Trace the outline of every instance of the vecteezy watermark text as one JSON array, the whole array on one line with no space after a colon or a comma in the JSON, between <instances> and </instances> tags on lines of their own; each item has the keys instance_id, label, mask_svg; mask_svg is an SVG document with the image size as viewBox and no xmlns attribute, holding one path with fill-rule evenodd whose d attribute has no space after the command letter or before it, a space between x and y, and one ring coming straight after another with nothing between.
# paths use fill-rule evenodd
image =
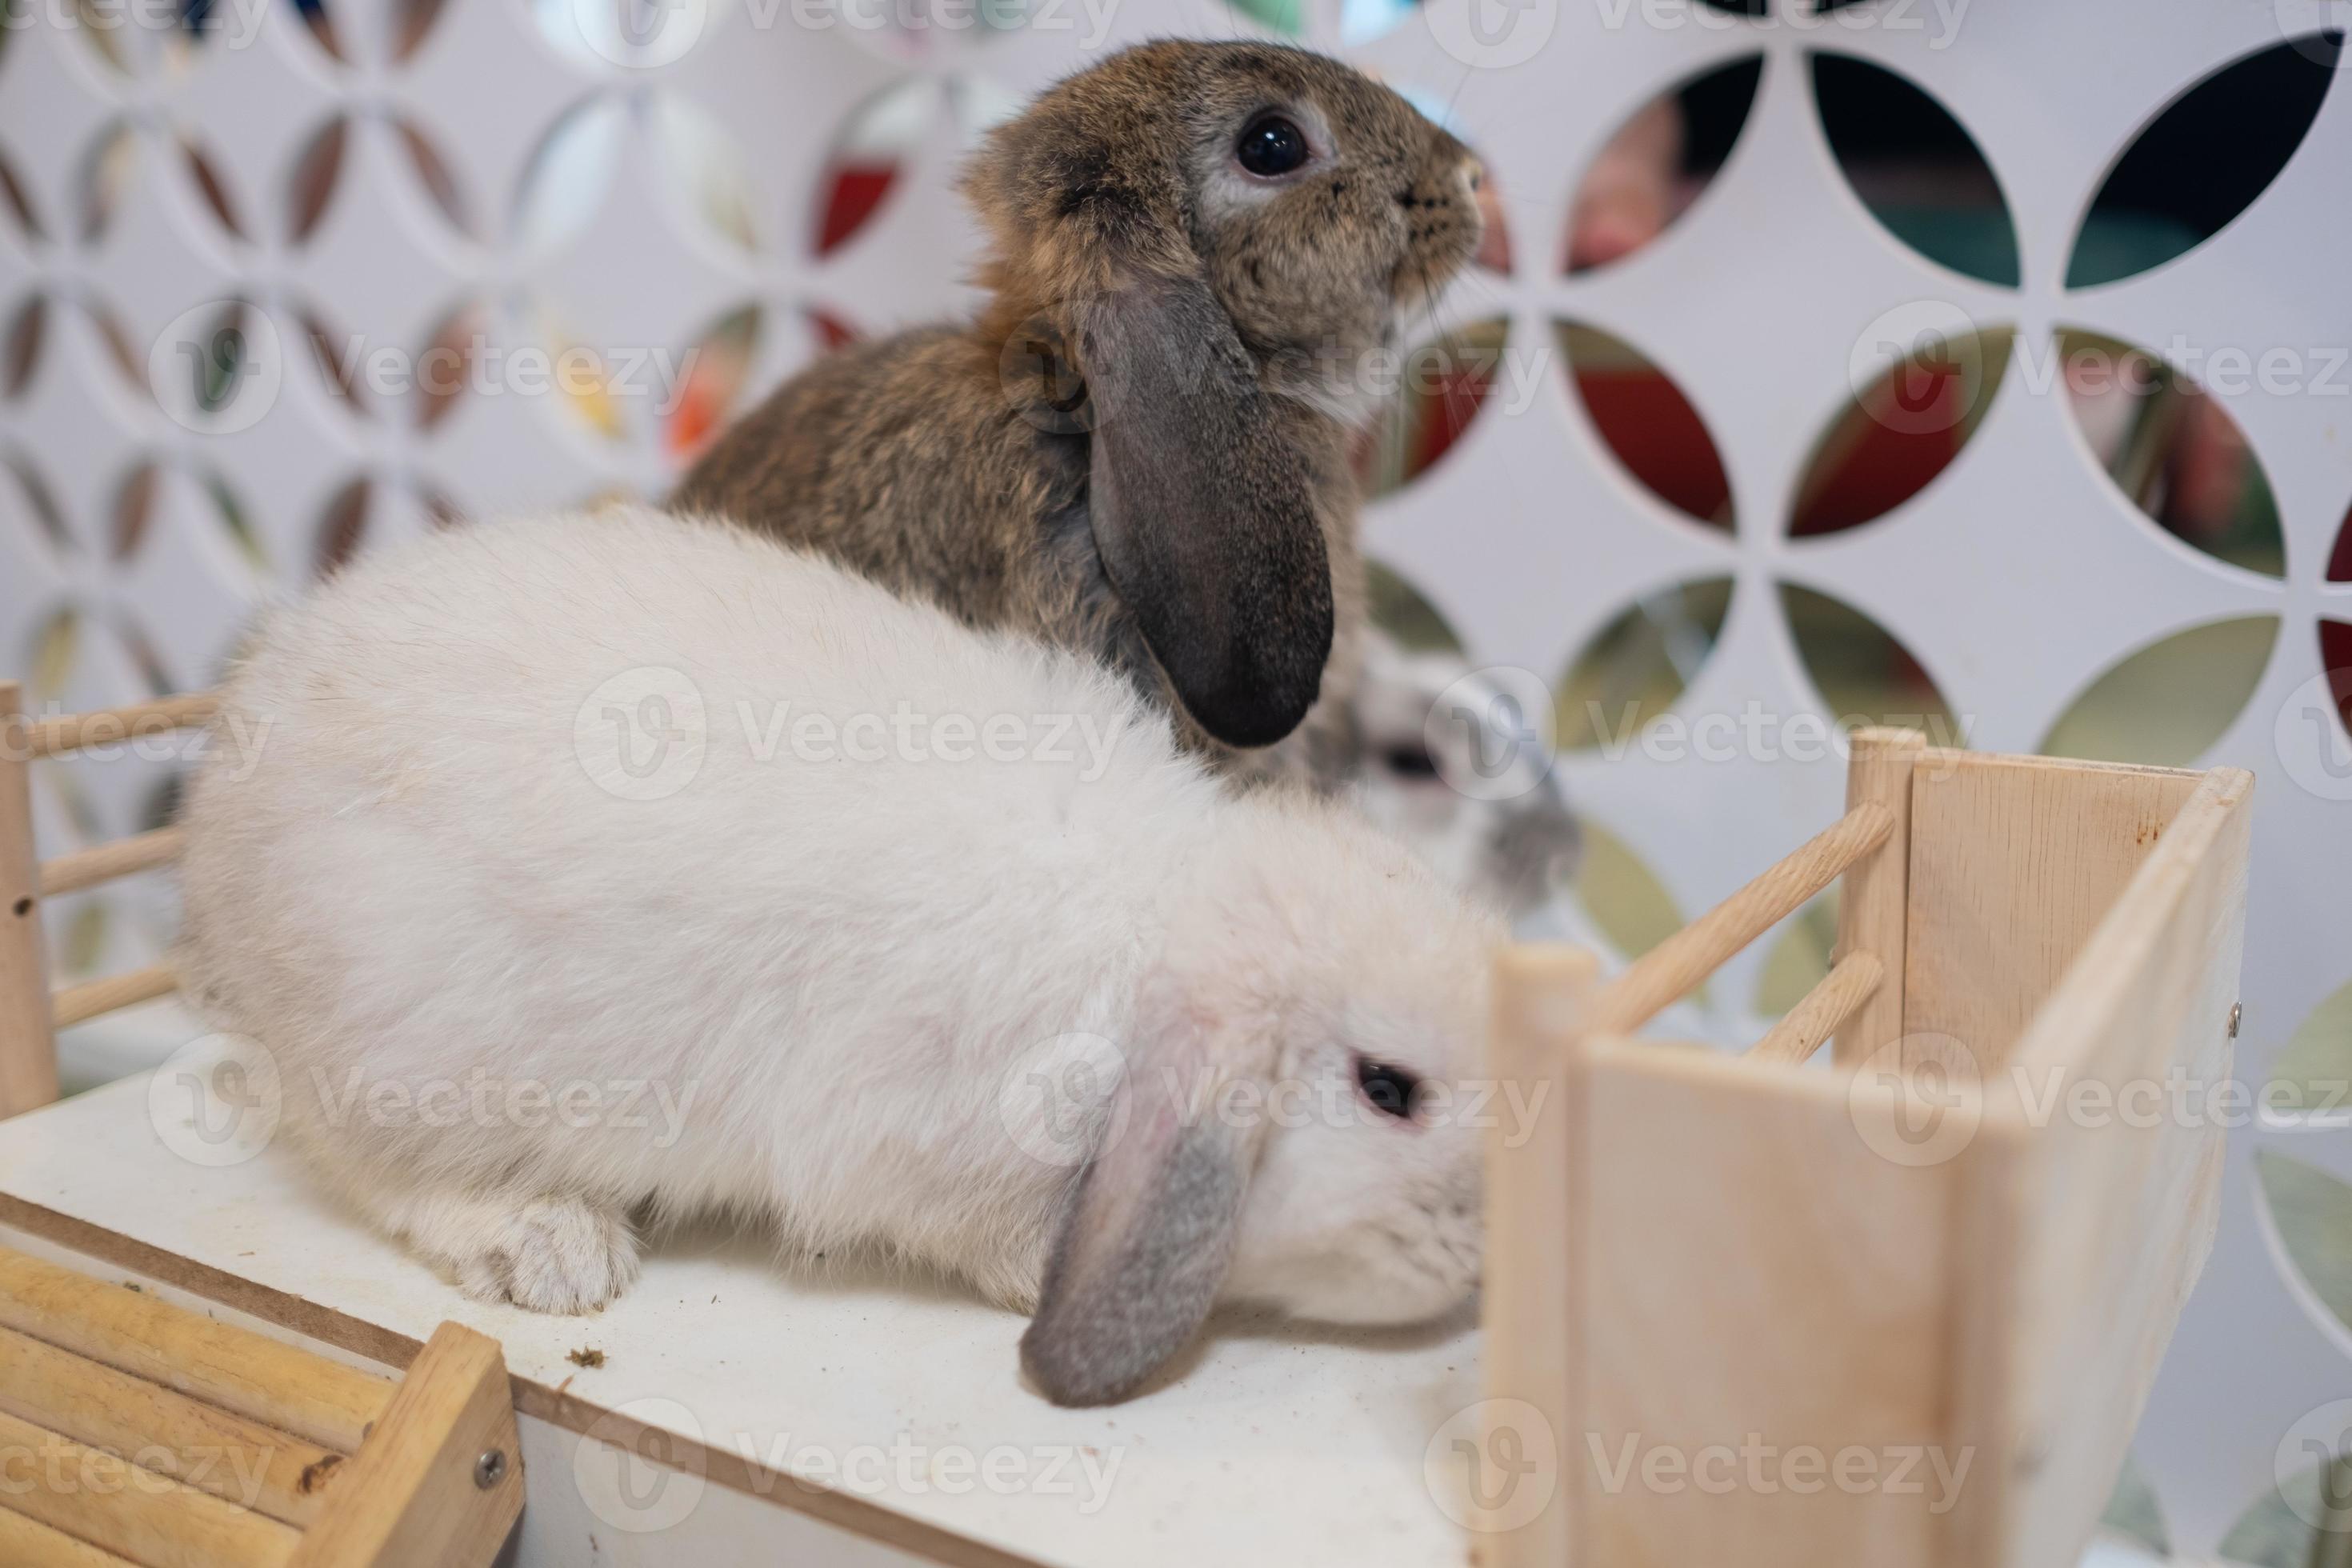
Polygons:
<instances>
[{"instance_id":1,"label":"vecteezy watermark text","mask_svg":"<svg viewBox=\"0 0 2352 1568\"><path fill-rule=\"evenodd\" d=\"M226 747L235 757L233 777L244 778L258 757L272 722L268 718L233 710L225 711L208 727L185 727L171 715L152 712L126 718L107 711L81 715L75 730L74 753L79 758L101 763L128 759L146 763L194 763L212 754L215 748ZM37 710L25 713L23 724L0 722L0 761L26 762L37 755L32 743L31 727L44 721L69 717L68 710L52 700Z\"/></svg>"},{"instance_id":2,"label":"vecteezy watermark text","mask_svg":"<svg viewBox=\"0 0 2352 1568\"><path fill-rule=\"evenodd\" d=\"M626 800L658 800L677 794L697 777L715 741L740 742L758 764L783 761L814 765L1033 763L1075 766L1079 783L1099 781L1129 727L1124 718L1095 712L929 711L902 699L888 711L837 712L739 699L716 716L695 682L682 671L665 667L639 667L602 682L578 709L574 727L575 755L598 787Z\"/></svg>"},{"instance_id":3,"label":"vecteezy watermark text","mask_svg":"<svg viewBox=\"0 0 2352 1568\"><path fill-rule=\"evenodd\" d=\"M1516 1531L1535 1521L1558 1492L1564 1468L1583 1466L1582 1489L1602 1496L1813 1496L1825 1493L1914 1499L1928 1516L1942 1517L1958 1505L1975 1463L1976 1449L1924 1445L1820 1447L1771 1441L1763 1432L1750 1431L1704 1443L1664 1442L1640 1432L1588 1430L1565 1451L1550 1422L1534 1405L1517 1399L1488 1399L1459 1410L1440 1426L1423 1453L1424 1483L1442 1511L1459 1525L1479 1534Z\"/></svg>"},{"instance_id":4,"label":"vecteezy watermark text","mask_svg":"<svg viewBox=\"0 0 2352 1568\"><path fill-rule=\"evenodd\" d=\"M681 1137L700 1088L699 1079L629 1076L549 1078L496 1074L484 1068L458 1076L419 1078L373 1075L361 1063L336 1078L313 1066L300 1081L318 1125L331 1133L362 1126L393 1132L454 1128L593 1131L625 1134L658 1151L673 1148ZM150 1121L163 1143L190 1163L209 1167L234 1165L255 1157L273 1141L285 1111L288 1084L273 1053L249 1036L211 1035L191 1041L166 1058L148 1079Z\"/></svg>"},{"instance_id":5,"label":"vecteezy watermark text","mask_svg":"<svg viewBox=\"0 0 2352 1568\"><path fill-rule=\"evenodd\" d=\"M2258 1126L2269 1129L2352 1128L2352 1081L2338 1079L2273 1080L2258 1087L2234 1076L2203 1077L2176 1068L2163 1076L2137 1076L2119 1080L2091 1077L2057 1065L2039 1068L2014 1062L1990 1081L1969 1047L1949 1036L1915 1032L1879 1047L1848 1080L1849 1117L1866 1146L1891 1163L1914 1167L1937 1165L1957 1158L1972 1144L1986 1118L1988 1102L1999 1094L2012 1116L2034 1129L2058 1123L2090 1131L2225 1132Z\"/></svg>"},{"instance_id":6,"label":"vecteezy watermark text","mask_svg":"<svg viewBox=\"0 0 2352 1568\"><path fill-rule=\"evenodd\" d=\"M1747 1433L1738 1444L1718 1443L1690 1448L1648 1442L1638 1432L1606 1440L1600 1432L1584 1435L1592 1476L1603 1492L1613 1497L1633 1490L1661 1496L1702 1495L1814 1496L1832 1489L1849 1496L1881 1495L1924 1498L1927 1514L1941 1517L1957 1505L1976 1456L1972 1447L1952 1454L1939 1446L1843 1447L1832 1451L1811 1445L1780 1446L1769 1443L1761 1433Z\"/></svg>"},{"instance_id":7,"label":"vecteezy watermark text","mask_svg":"<svg viewBox=\"0 0 2352 1568\"><path fill-rule=\"evenodd\" d=\"M241 49L251 43L270 9L270 0L214 0L209 4L193 6L184 0L0 0L0 30L16 31L42 25L60 30L108 34L132 30L163 36L200 35L230 49Z\"/></svg>"},{"instance_id":8,"label":"vecteezy watermark text","mask_svg":"<svg viewBox=\"0 0 2352 1568\"><path fill-rule=\"evenodd\" d=\"M1114 1146L1125 1131L1135 1097L1120 1092L1130 1071L1150 1071L1152 1098L1173 1108L1177 1123L1188 1130L1205 1125L1234 1129L1327 1127L1378 1124L1396 1115L1371 1104L1352 1079L1333 1076L1233 1079L1202 1069L1188 1075L1168 1068L1138 1068L1115 1043L1098 1034L1075 1033L1052 1037L1024 1053L1003 1077L998 1096L999 1117L1007 1133L1033 1158L1057 1166L1075 1166ZM1417 1125L1499 1131L1504 1147L1517 1148L1531 1135L1548 1100L1549 1080L1423 1079L1412 1091L1410 1118Z\"/></svg>"},{"instance_id":9,"label":"vecteezy watermark text","mask_svg":"<svg viewBox=\"0 0 2352 1568\"><path fill-rule=\"evenodd\" d=\"M730 1450L743 1460L749 1490L763 1499L786 1487L813 1495L849 1493L860 1497L988 1496L1056 1499L1078 1515L1091 1517L1107 1506L1126 1457L1124 1447L1087 1444L1020 1445L926 1441L903 1429L885 1442L842 1446L797 1438L790 1431L710 1434L692 1410L676 1400L651 1396L621 1404L591 1426L573 1452L572 1475L580 1497L596 1518L629 1534L651 1533L673 1528L693 1514L703 1495L709 1452Z\"/></svg>"},{"instance_id":10,"label":"vecteezy watermark text","mask_svg":"<svg viewBox=\"0 0 2352 1568\"><path fill-rule=\"evenodd\" d=\"M353 1066L338 1084L315 1068L310 1073L312 1090L327 1127L340 1130L356 1122L376 1128L504 1127L523 1130L560 1127L572 1131L601 1129L649 1133L648 1146L665 1151L676 1144L700 1084L690 1079L675 1085L658 1078L623 1077L556 1079L499 1077L479 1068L467 1076L412 1080L371 1077L363 1066Z\"/></svg>"},{"instance_id":11,"label":"vecteezy watermark text","mask_svg":"<svg viewBox=\"0 0 2352 1568\"><path fill-rule=\"evenodd\" d=\"M0 1496L21 1497L36 1492L56 1497L84 1495L107 1499L129 1493L156 1498L177 1494L191 1487L232 1499L250 1510L260 1498L269 1466L280 1450L270 1447L230 1444L174 1447L158 1443L141 1446L121 1455L58 1437L37 1444L0 1444Z\"/></svg>"}]
</instances>

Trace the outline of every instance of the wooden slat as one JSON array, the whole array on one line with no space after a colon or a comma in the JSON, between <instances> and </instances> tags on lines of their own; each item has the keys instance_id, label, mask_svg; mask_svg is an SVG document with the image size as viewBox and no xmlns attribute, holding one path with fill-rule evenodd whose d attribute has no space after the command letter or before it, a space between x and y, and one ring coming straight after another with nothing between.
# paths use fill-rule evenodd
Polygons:
<instances>
[{"instance_id":1,"label":"wooden slat","mask_svg":"<svg viewBox=\"0 0 2352 1568\"><path fill-rule=\"evenodd\" d=\"M52 999L52 1020L57 1029L69 1026L121 1008L170 994L179 986L175 972L167 964L155 964L143 969L58 989Z\"/></svg>"},{"instance_id":2,"label":"wooden slat","mask_svg":"<svg viewBox=\"0 0 2352 1568\"><path fill-rule=\"evenodd\" d=\"M110 1284L11 1250L0 1249L0 1325L338 1451L353 1453L392 1397L393 1383L239 1328L211 1321L125 1287Z\"/></svg>"},{"instance_id":3,"label":"wooden slat","mask_svg":"<svg viewBox=\"0 0 2352 1568\"><path fill-rule=\"evenodd\" d=\"M177 858L184 847L183 830L168 826L60 856L40 865L40 894L54 897L159 867Z\"/></svg>"},{"instance_id":4,"label":"wooden slat","mask_svg":"<svg viewBox=\"0 0 2352 1568\"><path fill-rule=\"evenodd\" d=\"M4 1499L10 1509L151 1568L271 1568L288 1562L302 1536L291 1527L0 1411L0 1452L9 1455L13 1473Z\"/></svg>"},{"instance_id":5,"label":"wooden slat","mask_svg":"<svg viewBox=\"0 0 2352 1568\"><path fill-rule=\"evenodd\" d=\"M303 1568L398 1568L426 1563L468 1568L490 1563L521 1510L523 1494L520 1458L509 1380L499 1342L453 1322L443 1322L418 1355L369 1442L353 1460L334 1509L305 1536L294 1561ZM496 1483L485 1487L477 1483L477 1468L485 1453L502 1455Z\"/></svg>"},{"instance_id":6,"label":"wooden slat","mask_svg":"<svg viewBox=\"0 0 2352 1568\"><path fill-rule=\"evenodd\" d=\"M30 752L34 756L53 755L136 738L161 734L206 722L218 710L218 699L208 692L177 696L146 703L36 721L29 729Z\"/></svg>"},{"instance_id":7,"label":"wooden slat","mask_svg":"<svg viewBox=\"0 0 2352 1568\"><path fill-rule=\"evenodd\" d=\"M1874 953L1853 951L1839 960L1828 973L1747 1053L1757 1060L1784 1065L1802 1065L1880 989L1886 971Z\"/></svg>"},{"instance_id":8,"label":"wooden slat","mask_svg":"<svg viewBox=\"0 0 2352 1568\"><path fill-rule=\"evenodd\" d=\"M1906 1065L1965 1048L1980 1075L1990 1079L2141 865L2150 857L2201 778L2196 773L1930 750L1915 763L1904 962Z\"/></svg>"},{"instance_id":9,"label":"wooden slat","mask_svg":"<svg viewBox=\"0 0 2352 1568\"><path fill-rule=\"evenodd\" d=\"M661 1427L655 1416L635 1405L583 1397L568 1365L542 1381L518 1373L509 1381L518 1412L563 1432L639 1452L653 1462L694 1470L716 1485L867 1539L922 1561L964 1568L1038 1568L1040 1560L892 1509L879 1500L840 1489L810 1489L794 1483L792 1473L746 1455L716 1433L705 1443ZM13 1229L119 1269L139 1273L272 1322L290 1332L387 1365L405 1365L422 1350L421 1342L324 1300L304 1298L139 1239L100 1224L13 1196L0 1182L0 1229Z\"/></svg>"},{"instance_id":10,"label":"wooden slat","mask_svg":"<svg viewBox=\"0 0 2352 1568\"><path fill-rule=\"evenodd\" d=\"M124 1568L129 1560L100 1549L5 1507L7 1497L0 1492L0 1563L14 1568Z\"/></svg>"},{"instance_id":11,"label":"wooden slat","mask_svg":"<svg viewBox=\"0 0 2352 1568\"><path fill-rule=\"evenodd\" d=\"M1987 1133L1999 1120L2030 1128L2028 1178L2003 1182L1988 1167L1956 1218L1971 1256L1955 1307L1963 1329L1985 1328L1956 1381L1955 1440L1979 1447L1981 1479L1954 1520L1972 1539L1974 1562L2072 1563L2094 1528L2189 1291L2206 1262L2218 1226L2229 1116L2207 1098L2235 1079L2230 1016L2239 999L2253 778L2239 769L2216 769L2202 777L2107 910L1987 1089ZM2077 874L2103 883L2110 865L2099 856L2077 863ZM2051 907L2070 910L2081 895L2050 889ZM2087 1087L2108 1110L2072 1110ZM1989 1142L1981 1132L1962 1163L1974 1165Z\"/></svg>"},{"instance_id":12,"label":"wooden slat","mask_svg":"<svg viewBox=\"0 0 2352 1568\"><path fill-rule=\"evenodd\" d=\"M57 1100L58 1086L39 900L38 875L30 805L29 750L21 716L21 688L15 682L0 681L0 1117L12 1116Z\"/></svg>"},{"instance_id":13,"label":"wooden slat","mask_svg":"<svg viewBox=\"0 0 2352 1568\"><path fill-rule=\"evenodd\" d=\"M0 1409L298 1527L314 1523L340 1476L344 1458L314 1444L7 1329L0 1329Z\"/></svg>"},{"instance_id":14,"label":"wooden slat","mask_svg":"<svg viewBox=\"0 0 2352 1568\"><path fill-rule=\"evenodd\" d=\"M1848 868L1842 886L1836 957L1867 951L1880 960L1884 972L1879 984L1837 1034L1838 1063L1853 1069L1904 1034L1904 977L1915 763L1925 748L1925 737L1916 731L1873 727L1856 730L1851 737L1846 796L1848 808L1873 801L1888 810L1894 823L1885 844Z\"/></svg>"},{"instance_id":15,"label":"wooden slat","mask_svg":"<svg viewBox=\"0 0 2352 1568\"><path fill-rule=\"evenodd\" d=\"M1575 1185L1569 1166L1570 1074L1578 1059L1582 1019L1597 983L1598 965L1591 953L1570 947L1528 945L1507 949L1496 963L1488 1052L1489 1071L1535 1114L1531 1126L1514 1126L1515 1117L1500 1119L1489 1135L1486 1160L1486 1241L1483 1302L1486 1386L1489 1399L1531 1405L1550 1426L1555 1451L1570 1440L1572 1252L1570 1215ZM1555 1568L1567 1561L1571 1531L1568 1499L1563 1493L1520 1528L1487 1534L1483 1568ZM1534 1453L1528 1433L1489 1433L1487 1452ZM1472 1478L1473 1503L1488 1478Z\"/></svg>"},{"instance_id":16,"label":"wooden slat","mask_svg":"<svg viewBox=\"0 0 2352 1568\"><path fill-rule=\"evenodd\" d=\"M1951 1378L1949 1327L1955 1294L1948 1230L1957 1182L1951 1164L1898 1165L1859 1139L1847 1080L1838 1074L1763 1070L1718 1052L1621 1040L1591 1041L1572 1117L1586 1181L1574 1281L1584 1328L1580 1401L1562 1448L1562 1484L1574 1489L1578 1550L1551 1568L1911 1568L1992 1562L1938 1555L1937 1483L1922 1458L1920 1488L1841 1489L1830 1468L1801 1488L1788 1459L1806 1448L1832 1458L1851 1447L1881 1456L1941 1443ZM1672 1485L1644 1476L1644 1464L1660 1455L1689 1466ZM1760 1442L1771 1452L1758 1485L1745 1447ZM1990 1456L1979 1456L1965 1486L1975 1489ZM2055 1568L2056 1559L2012 1559L2018 1568Z\"/></svg>"},{"instance_id":17,"label":"wooden slat","mask_svg":"<svg viewBox=\"0 0 2352 1568\"><path fill-rule=\"evenodd\" d=\"M1633 964L1600 994L1590 1026L1594 1036L1631 1033L1696 988L1727 960L1841 875L1851 865L1885 841L1894 825L1887 808L1867 801Z\"/></svg>"}]
</instances>

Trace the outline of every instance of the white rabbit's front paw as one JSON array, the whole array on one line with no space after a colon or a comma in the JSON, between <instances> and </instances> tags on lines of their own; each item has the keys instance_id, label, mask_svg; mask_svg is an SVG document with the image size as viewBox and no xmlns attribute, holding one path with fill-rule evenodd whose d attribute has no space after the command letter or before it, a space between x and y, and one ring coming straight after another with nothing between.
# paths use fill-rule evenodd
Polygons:
<instances>
[{"instance_id":1,"label":"white rabbit's front paw","mask_svg":"<svg viewBox=\"0 0 2352 1568\"><path fill-rule=\"evenodd\" d=\"M530 1199L509 1213L490 1220L469 1246L451 1237L443 1242L462 1287L473 1296L545 1312L572 1314L602 1309L634 1279L639 1268L635 1242L621 1214L576 1198Z\"/></svg>"}]
</instances>

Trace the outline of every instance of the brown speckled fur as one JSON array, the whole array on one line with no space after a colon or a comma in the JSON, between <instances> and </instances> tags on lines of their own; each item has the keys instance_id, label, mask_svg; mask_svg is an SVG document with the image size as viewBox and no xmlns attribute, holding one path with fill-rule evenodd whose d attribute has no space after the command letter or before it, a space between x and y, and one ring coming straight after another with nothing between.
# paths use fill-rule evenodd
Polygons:
<instances>
[{"instance_id":1,"label":"brown speckled fur","mask_svg":"<svg viewBox=\"0 0 2352 1568\"><path fill-rule=\"evenodd\" d=\"M1176 711L1193 743L1244 773L1329 778L1351 753L1342 700L1354 683L1364 600L1349 423L1310 394L1318 366L1353 366L1390 340L1400 308L1418 303L1468 259L1480 234L1465 149L1391 90L1326 58L1287 47L1245 43L1160 42L1127 50L1057 85L993 135L966 181L992 243L982 277L993 299L975 322L913 331L816 363L744 417L697 464L671 501L676 510L712 512L826 552L898 591L928 595L975 626L1012 627L1102 653ZM1005 344L1042 333L1063 348L1074 385L1102 311L1161 281L1211 291L1265 390L1273 458L1192 452L1223 487L1304 485L1328 562L1335 631L1316 707L1289 739L1263 752L1234 752L1192 723L1131 610L1111 584L1089 520L1090 411L1059 417L1031 374L1005 371ZM1271 109L1328 131L1327 155L1273 196L1237 205L1216 197L1244 125Z\"/></svg>"}]
</instances>

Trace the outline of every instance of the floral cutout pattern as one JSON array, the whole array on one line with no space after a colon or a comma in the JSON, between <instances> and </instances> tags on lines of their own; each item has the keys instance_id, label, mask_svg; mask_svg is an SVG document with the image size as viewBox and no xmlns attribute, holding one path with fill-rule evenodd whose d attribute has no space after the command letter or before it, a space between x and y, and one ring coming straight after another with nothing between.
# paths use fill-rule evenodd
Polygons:
<instances>
[{"instance_id":1,"label":"floral cutout pattern","mask_svg":"<svg viewBox=\"0 0 2352 1568\"><path fill-rule=\"evenodd\" d=\"M1045 81L1126 40L1180 31L1292 37L1420 89L1495 165L1508 238L1412 343L1486 333L1496 363L1463 383L1441 457L1408 416L1369 542L1449 610L1475 658L1546 672L1568 712L1601 690L1636 719L1560 763L1596 830L1585 891L1612 947L1634 952L1835 812L1839 760L1806 751L1800 722L1888 707L1849 691L1858 672L1990 745L2246 763L2263 773L2248 1011L2343 983L2309 929L2337 929L2352 855L2327 774L2298 783L2273 721L2314 680L2336 743L2352 748L2352 542L2340 543L2352 479L2328 459L2324 400L2241 386L2217 351L2352 339L2338 289L2308 256L2342 254L2352 134L2330 65L2303 132L2183 247L2143 248L2102 271L2138 161L2177 168L2168 128L2211 79L2282 46L2277 8L2159 0L2128 37L2076 7L1976 7L1955 37L1905 34L1886 5L1714 0L1688 28L1588 32L1580 12L1527 65L1469 68L1442 40L1454 0L1415 5L1309 0L1206 17L1165 0L1112 7L1101 36L1052 33L1030 5L1001 28L758 26L749 7L662 7L700 30L634 41L583 32L586 5L329 2L268 7L257 36L103 53L86 32L11 30L0 50L0 666L34 676L37 700L92 707L209 679L256 595L461 514L662 488L719 424L827 346L963 307L972 238L951 184L977 132ZM1617 132L1704 79L1738 89L1701 195L1662 205L1672 220L1575 255L1574 209ZM1825 79L1840 75L1956 127L2000 206L1993 238L1893 214ZM2245 643L2198 734L2064 739L2124 671L2162 692L2185 679L2138 658L2217 626ZM2179 417L2180 385L2200 387L2271 499L2267 564L2193 502L2206 477L2141 459L2140 430ZM122 835L167 809L170 769L43 769L37 809L46 849ZM897 91L929 106L878 192L836 224L825 173L860 107ZM142 960L169 908L129 888L53 910L57 951L110 969ZM1820 962L1818 908L1712 993L1727 1035ZM2074 397L2060 347L2073 331L2128 346L2171 378L2158 401ZM1684 433L1648 453L1555 330L1567 321L1621 349L1610 369ZM1689 725L1754 707L1774 754L1699 755ZM433 386L372 374L376 353L449 367ZM517 363L577 366L559 392L516 395ZM2184 1477L2152 1461L2149 1480L2177 1524ZM2178 1353L2225 1362L2242 1350L2210 1338ZM2014 273L1967 258L2008 247Z\"/></svg>"}]
</instances>

